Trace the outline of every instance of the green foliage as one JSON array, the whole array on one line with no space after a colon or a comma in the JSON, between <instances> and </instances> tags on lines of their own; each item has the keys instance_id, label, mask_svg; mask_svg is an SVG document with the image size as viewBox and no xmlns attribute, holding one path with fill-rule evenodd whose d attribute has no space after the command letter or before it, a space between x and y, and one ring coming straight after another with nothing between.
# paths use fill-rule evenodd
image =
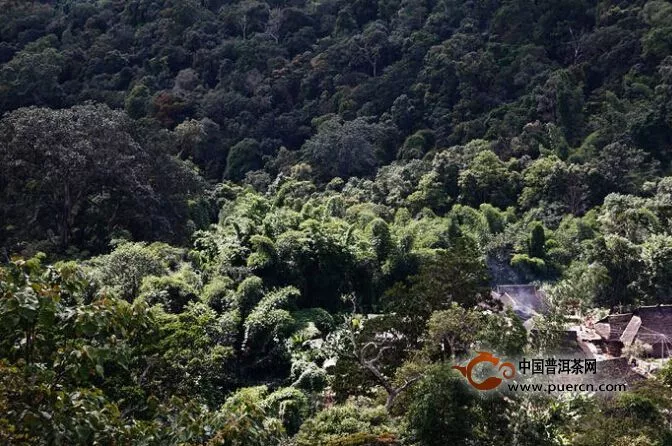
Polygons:
<instances>
[{"instance_id":1,"label":"green foliage","mask_svg":"<svg viewBox=\"0 0 672 446\"><path fill-rule=\"evenodd\" d=\"M546 275L547 271L546 262L542 259L538 258L530 257L526 254L515 254L511 259L511 266L521 269L526 275L531 277L538 276L542 276Z\"/></svg>"},{"instance_id":2,"label":"green foliage","mask_svg":"<svg viewBox=\"0 0 672 446\"><path fill-rule=\"evenodd\" d=\"M208 444L212 445L251 446L266 446L279 445L286 434L280 420L270 416L265 407L264 398L268 390L264 385L259 387L243 388L227 399L217 414L214 425L215 432Z\"/></svg>"},{"instance_id":3,"label":"green foliage","mask_svg":"<svg viewBox=\"0 0 672 446\"><path fill-rule=\"evenodd\" d=\"M71 443L108 442L114 439L131 439L131 433L123 421L119 402L112 401L107 391L98 387L104 377L113 381L115 376L139 377L138 355L143 348L138 341L152 342L156 335L156 326L152 315L145 306L103 296L97 297L91 302L84 304L82 296L89 292L90 282L82 272L67 265L62 269L42 266L38 257L26 261L17 260L0 269L0 325L2 329L0 379L3 383L0 399L6 410L2 422L13 426L8 435L27 436L48 443Z\"/></svg>"},{"instance_id":4,"label":"green foliage","mask_svg":"<svg viewBox=\"0 0 672 446\"><path fill-rule=\"evenodd\" d=\"M547 292L548 299L554 305L562 307L564 311L574 311L587 309L601 302L609 284L610 278L607 270L604 266L597 264L588 265L581 262L573 262L569 269L565 273L565 278L552 286Z\"/></svg>"},{"instance_id":5,"label":"green foliage","mask_svg":"<svg viewBox=\"0 0 672 446\"><path fill-rule=\"evenodd\" d=\"M232 288L233 282L234 281L227 277L215 277L214 279L204 286L201 294L202 300L217 312L221 312L226 309L230 309L236 305L233 298L234 294Z\"/></svg>"},{"instance_id":6,"label":"green foliage","mask_svg":"<svg viewBox=\"0 0 672 446\"><path fill-rule=\"evenodd\" d=\"M320 334L327 334L335 328L335 321L333 316L325 310L321 308L314 308L312 309L308 309L297 311L293 315L299 325L306 325L313 324Z\"/></svg>"},{"instance_id":7,"label":"green foliage","mask_svg":"<svg viewBox=\"0 0 672 446\"><path fill-rule=\"evenodd\" d=\"M416 340L433 311L449 308L455 303L468 307L473 306L488 296L487 277L487 272L482 262L477 256L473 248L465 240L459 239L454 249L446 250L440 250L430 257L426 263L422 265L418 274L409 278L410 284L398 283L387 291L387 305L396 312L404 331L411 340Z\"/></svg>"},{"instance_id":8,"label":"green foliage","mask_svg":"<svg viewBox=\"0 0 672 446\"><path fill-rule=\"evenodd\" d=\"M294 379L292 386L307 392L317 392L322 390L328 385L328 379L327 372L323 369L319 367L313 362L297 361L292 364L291 373L290 377Z\"/></svg>"},{"instance_id":9,"label":"green foliage","mask_svg":"<svg viewBox=\"0 0 672 446\"><path fill-rule=\"evenodd\" d=\"M63 93L58 78L65 68L66 58L58 49L51 47L40 48L34 45L32 48L27 47L20 51L7 63L0 70L0 82L3 86L0 90L0 103L4 110L10 110L18 107L32 105L57 105L62 99Z\"/></svg>"},{"instance_id":10,"label":"green foliage","mask_svg":"<svg viewBox=\"0 0 672 446\"><path fill-rule=\"evenodd\" d=\"M197 291L198 279L193 271L184 266L180 271L168 276L150 276L145 278L140 289L140 297L145 300L151 305L161 304L169 312L174 313L178 313L182 312L188 303L197 299Z\"/></svg>"},{"instance_id":11,"label":"green foliage","mask_svg":"<svg viewBox=\"0 0 672 446\"><path fill-rule=\"evenodd\" d=\"M535 223L532 227L530 238L529 247L529 253L530 257L535 258L541 259L545 258L545 234L543 226L539 223Z\"/></svg>"},{"instance_id":12,"label":"green foliage","mask_svg":"<svg viewBox=\"0 0 672 446\"><path fill-rule=\"evenodd\" d=\"M517 173L509 171L504 163L492 151L486 150L481 152L472 159L468 167L460 173L459 183L462 193L460 198L463 203L476 206L486 202L503 208L512 203L509 198L516 195L519 181Z\"/></svg>"},{"instance_id":13,"label":"green foliage","mask_svg":"<svg viewBox=\"0 0 672 446\"><path fill-rule=\"evenodd\" d=\"M390 418L382 407L358 407L353 404L349 404L325 409L306 421L301 427L295 439L297 445L302 446L316 445L321 446L380 444L394 444L396 429L392 426ZM374 441L370 444L363 441Z\"/></svg>"},{"instance_id":14,"label":"green foliage","mask_svg":"<svg viewBox=\"0 0 672 446\"><path fill-rule=\"evenodd\" d=\"M407 137L397 155L397 159L405 159L407 160L417 158L419 159L433 147L435 140L434 136L430 130L421 130ZM402 112L408 113L411 110L406 110Z\"/></svg>"},{"instance_id":15,"label":"green foliage","mask_svg":"<svg viewBox=\"0 0 672 446\"><path fill-rule=\"evenodd\" d=\"M376 163L376 146L382 138L383 126L368 123L364 118L359 118L352 121L341 122L338 118L331 118L320 124L317 134L307 141L302 149L305 154L307 160L313 168L318 169L316 177L322 180L326 180L335 177L347 178L354 175L361 175L370 174Z\"/></svg>"},{"instance_id":16,"label":"green foliage","mask_svg":"<svg viewBox=\"0 0 672 446\"><path fill-rule=\"evenodd\" d=\"M413 439L427 445L466 444L468 438L472 438L473 427L478 423L476 410L479 396L473 394L463 382L459 375L447 364L437 366L423 379L412 393L410 406L406 416Z\"/></svg>"},{"instance_id":17,"label":"green foliage","mask_svg":"<svg viewBox=\"0 0 672 446\"><path fill-rule=\"evenodd\" d=\"M287 433L291 435L297 432L299 428L308 415L309 411L309 401L307 396L300 390L293 388L284 388L276 391L267 396L264 400L262 404L269 413L277 414L277 416L281 421Z\"/></svg>"},{"instance_id":18,"label":"green foliage","mask_svg":"<svg viewBox=\"0 0 672 446\"><path fill-rule=\"evenodd\" d=\"M255 170L261 166L261 156L259 144L256 140L250 138L246 138L235 145L231 148L227 157L227 166L224 175L225 178L235 180L241 180L247 171Z\"/></svg>"},{"instance_id":19,"label":"green foliage","mask_svg":"<svg viewBox=\"0 0 672 446\"><path fill-rule=\"evenodd\" d=\"M666 444L672 438L668 429L660 427L661 408L667 405L658 401L663 394L669 397L669 392L662 389L654 390L653 395L648 385L630 392L620 395L615 398L584 405L580 409L578 417L566 426L569 439L573 444L589 446L600 444L606 440L613 444ZM659 396L654 396L657 391Z\"/></svg>"},{"instance_id":20,"label":"green foliage","mask_svg":"<svg viewBox=\"0 0 672 446\"><path fill-rule=\"evenodd\" d=\"M150 90L144 84L139 84L133 87L133 88L125 100L125 110L130 117L136 119L142 118L147 115L150 95Z\"/></svg>"},{"instance_id":21,"label":"green foliage","mask_svg":"<svg viewBox=\"0 0 672 446\"><path fill-rule=\"evenodd\" d=\"M667 366L658 379L611 400L488 397L467 393L444 360L481 348L514 358L527 346L527 332L513 312L488 310L491 284L543 281L551 311L536 319L531 351L555 350L570 315L644 304L669 303L672 292L672 178L664 176L672 164L672 7L666 1L418 1L414 0L277 2L205 0L4 1L0 23L0 444L313 445L454 444L517 445L670 444ZM352 402L355 395L369 395L376 403Z\"/></svg>"},{"instance_id":22,"label":"green foliage","mask_svg":"<svg viewBox=\"0 0 672 446\"><path fill-rule=\"evenodd\" d=\"M668 360L659 372L658 377L662 382L663 383L668 386L672 386L672 363Z\"/></svg>"},{"instance_id":23,"label":"green foliage","mask_svg":"<svg viewBox=\"0 0 672 446\"><path fill-rule=\"evenodd\" d=\"M157 252L147 247L146 244L140 243L123 242L119 245L109 254L93 260L93 264L100 269L102 281L115 287L123 298L131 300L137 296L144 278L153 275L159 275L165 272L166 268Z\"/></svg>"},{"instance_id":24,"label":"green foliage","mask_svg":"<svg viewBox=\"0 0 672 446\"><path fill-rule=\"evenodd\" d=\"M466 352L476 340L476 336L481 328L481 316L477 311L460 307L456 302L448 309L434 312L427 323L427 341L426 345L429 349L430 354L441 353L442 357L447 358L453 358Z\"/></svg>"},{"instance_id":25,"label":"green foliage","mask_svg":"<svg viewBox=\"0 0 672 446\"><path fill-rule=\"evenodd\" d=\"M216 402L231 379L227 361L233 356L233 349L229 342L236 335L237 326L229 326L211 309L201 303L195 303L186 307L185 311L177 315L172 315L159 312L161 319L161 340L158 347L167 368L162 371L157 370L161 381L174 392L180 395L198 394L211 401Z\"/></svg>"},{"instance_id":26,"label":"green foliage","mask_svg":"<svg viewBox=\"0 0 672 446\"><path fill-rule=\"evenodd\" d=\"M668 236L660 234L655 234L648 238L643 245L641 254L646 274L643 275L641 288L646 294L646 298L652 302L657 301L666 300L666 296L670 295L672 283L670 283L670 268L672 267L671 258L672 239Z\"/></svg>"},{"instance_id":27,"label":"green foliage","mask_svg":"<svg viewBox=\"0 0 672 446\"><path fill-rule=\"evenodd\" d=\"M369 224L368 228L371 233L371 243L374 251L379 261L384 261L388 256L392 248L392 241L388 225L381 219L376 219Z\"/></svg>"},{"instance_id":28,"label":"green foliage","mask_svg":"<svg viewBox=\"0 0 672 446\"><path fill-rule=\"evenodd\" d=\"M39 241L53 251L62 251L71 246L99 251L106 246L114 229L130 231L134 235L144 239L159 238L182 241L187 231L187 199L191 194L203 191L201 179L181 161L172 158L161 149L158 142L141 133L127 116L106 106L87 104L59 110L44 108L23 108L6 115L1 119L0 162L5 167L0 174L2 185L2 202L12 204L2 207L3 221L14 222L7 235L9 244L2 245L12 250L21 239ZM17 225L20 220L31 224Z\"/></svg>"},{"instance_id":29,"label":"green foliage","mask_svg":"<svg viewBox=\"0 0 672 446\"><path fill-rule=\"evenodd\" d=\"M522 354L528 343L528 333L519 317L510 308L503 312L490 314L486 318L484 325L480 330L477 336L478 341L491 351L499 353L508 357L517 357Z\"/></svg>"},{"instance_id":30,"label":"green foliage","mask_svg":"<svg viewBox=\"0 0 672 446\"><path fill-rule=\"evenodd\" d=\"M505 409L505 418L509 425L510 437L501 439L501 441L516 444L533 446L533 445L556 446L563 445L565 440L560 432L558 420L564 417L571 417L573 407L564 407L564 402L558 402L545 398L541 398L536 395L517 395Z\"/></svg>"},{"instance_id":31,"label":"green foliage","mask_svg":"<svg viewBox=\"0 0 672 446\"><path fill-rule=\"evenodd\" d=\"M263 286L263 281L259 277L251 276L242 281L237 288L236 293L237 304L243 314L247 315L260 300L262 299L264 291Z\"/></svg>"},{"instance_id":32,"label":"green foliage","mask_svg":"<svg viewBox=\"0 0 672 446\"><path fill-rule=\"evenodd\" d=\"M247 350L266 351L270 343L287 337L294 327L296 322L289 311L294 305L300 294L296 288L292 287L280 288L267 293L263 297L246 318L244 324L245 332L243 345Z\"/></svg>"}]
</instances>

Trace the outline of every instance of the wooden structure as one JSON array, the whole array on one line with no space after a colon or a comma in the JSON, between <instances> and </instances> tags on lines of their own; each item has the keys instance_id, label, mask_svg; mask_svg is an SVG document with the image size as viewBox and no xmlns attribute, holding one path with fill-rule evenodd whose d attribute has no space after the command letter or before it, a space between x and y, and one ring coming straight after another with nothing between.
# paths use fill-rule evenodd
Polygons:
<instances>
[{"instance_id":1,"label":"wooden structure","mask_svg":"<svg viewBox=\"0 0 672 446\"><path fill-rule=\"evenodd\" d=\"M637 341L652 346L651 356L660 358L672 356L672 305L642 306L630 313L620 314L612 314L598 321L595 325L595 330L603 340L604 348L609 355L616 357L621 356L623 348L628 347Z\"/></svg>"}]
</instances>

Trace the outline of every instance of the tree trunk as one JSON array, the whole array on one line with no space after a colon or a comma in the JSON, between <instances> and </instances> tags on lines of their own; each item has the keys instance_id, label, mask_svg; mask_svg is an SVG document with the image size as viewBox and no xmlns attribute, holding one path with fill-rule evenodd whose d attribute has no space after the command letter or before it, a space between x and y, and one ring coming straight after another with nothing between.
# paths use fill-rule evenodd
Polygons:
<instances>
[{"instance_id":1,"label":"tree trunk","mask_svg":"<svg viewBox=\"0 0 672 446\"><path fill-rule=\"evenodd\" d=\"M392 392L388 391L388 395L386 399L385 410L389 413L395 400L398 395L398 392L393 390Z\"/></svg>"}]
</instances>

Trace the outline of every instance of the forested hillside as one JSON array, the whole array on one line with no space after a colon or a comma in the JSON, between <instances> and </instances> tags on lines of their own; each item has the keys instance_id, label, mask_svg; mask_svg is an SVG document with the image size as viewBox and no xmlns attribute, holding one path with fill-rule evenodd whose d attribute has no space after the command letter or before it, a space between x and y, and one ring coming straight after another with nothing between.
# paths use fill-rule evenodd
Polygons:
<instances>
[{"instance_id":1,"label":"forested hillside","mask_svg":"<svg viewBox=\"0 0 672 446\"><path fill-rule=\"evenodd\" d=\"M297 0L293 1L155 0L0 0L0 444L94 444L270 446L493 445L664 445L672 443L672 368L615 398L536 398L495 393L485 397L466 389L451 365L481 348L511 357L552 352L569 317L621 312L643 305L672 304L672 1L599 0ZM531 337L517 316L489 298L493 285L530 281L543 286L551 306Z\"/></svg>"}]
</instances>

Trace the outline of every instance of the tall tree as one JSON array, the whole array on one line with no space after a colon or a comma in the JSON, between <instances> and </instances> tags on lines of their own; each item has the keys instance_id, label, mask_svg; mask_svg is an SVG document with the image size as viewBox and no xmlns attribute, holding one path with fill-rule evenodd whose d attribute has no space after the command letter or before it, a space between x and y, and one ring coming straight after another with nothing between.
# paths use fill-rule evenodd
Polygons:
<instances>
[{"instance_id":1,"label":"tall tree","mask_svg":"<svg viewBox=\"0 0 672 446\"><path fill-rule=\"evenodd\" d=\"M201 186L195 175L183 165L144 140L125 115L102 105L84 105L62 110L39 108L23 108L7 115L0 122L0 183L5 185L1 191L3 216L13 227L9 235L23 240L40 239L61 249L73 243L91 244L98 249L112 232L121 228L149 237L175 237L186 222L186 196L199 190ZM165 183L164 175L171 177L171 183ZM181 194L182 201L173 198Z\"/></svg>"}]
</instances>

